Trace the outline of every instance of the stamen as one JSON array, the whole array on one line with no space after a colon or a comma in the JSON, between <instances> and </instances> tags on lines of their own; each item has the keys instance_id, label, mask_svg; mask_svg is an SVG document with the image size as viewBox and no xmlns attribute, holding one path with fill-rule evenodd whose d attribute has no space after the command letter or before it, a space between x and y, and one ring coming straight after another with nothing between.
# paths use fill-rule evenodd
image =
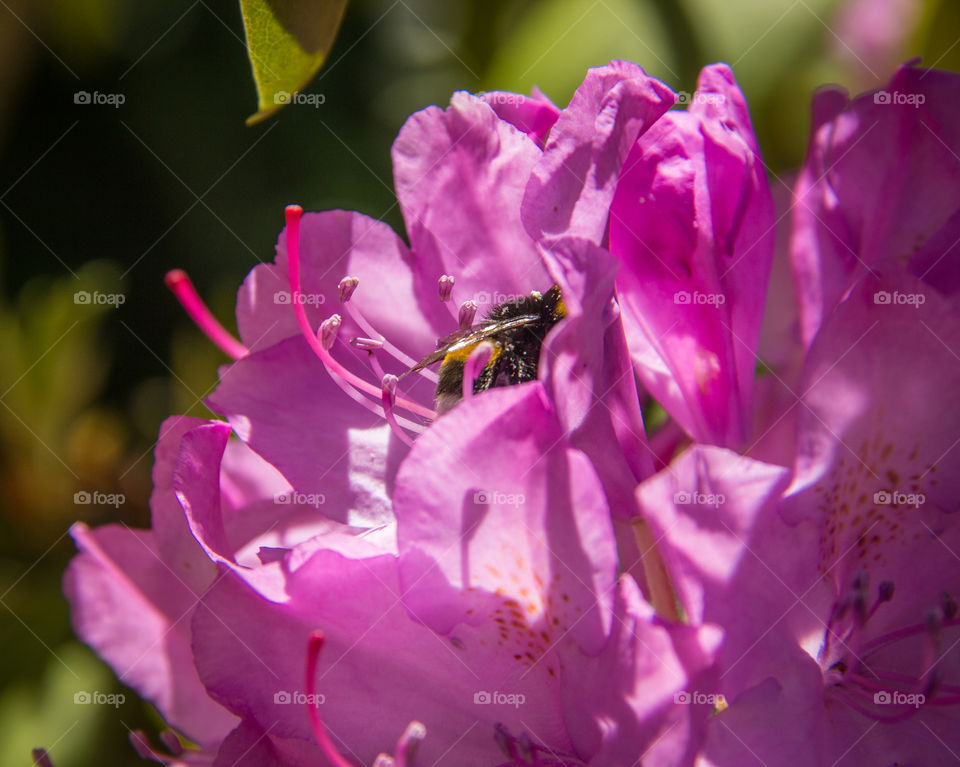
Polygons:
<instances>
[{"instance_id":1,"label":"stamen","mask_svg":"<svg viewBox=\"0 0 960 767\"><path fill-rule=\"evenodd\" d=\"M386 375L387 375L383 369L377 357L373 352L369 352L367 356L371 368L378 380L382 382Z\"/></svg>"},{"instance_id":2,"label":"stamen","mask_svg":"<svg viewBox=\"0 0 960 767\"><path fill-rule=\"evenodd\" d=\"M879 636L867 642L860 648L860 653L863 657L883 649L894 643L922 633L929 632L930 625L926 622L914 624ZM953 627L960 625L960 619L944 620L942 626Z\"/></svg>"},{"instance_id":3,"label":"stamen","mask_svg":"<svg viewBox=\"0 0 960 767\"><path fill-rule=\"evenodd\" d=\"M854 576L852 583L853 590L862 592L867 590L869 585L869 573L865 570L859 570Z\"/></svg>"},{"instance_id":4,"label":"stamen","mask_svg":"<svg viewBox=\"0 0 960 767\"><path fill-rule=\"evenodd\" d=\"M542 763L537 752L542 750L535 744L531 740L527 732L522 732L518 739L518 743L520 750L524 756L525 762L533 767L539 767Z\"/></svg>"},{"instance_id":5,"label":"stamen","mask_svg":"<svg viewBox=\"0 0 960 767\"><path fill-rule=\"evenodd\" d=\"M52 762L46 750L42 748L34 748L32 751L32 758L36 767L54 767Z\"/></svg>"},{"instance_id":6,"label":"stamen","mask_svg":"<svg viewBox=\"0 0 960 767\"><path fill-rule=\"evenodd\" d=\"M946 619L951 620L957 617L958 611L958 603L955 597L948 592L945 591L941 593L941 602L940 606Z\"/></svg>"},{"instance_id":7,"label":"stamen","mask_svg":"<svg viewBox=\"0 0 960 767\"><path fill-rule=\"evenodd\" d=\"M384 343L375 339L360 337L355 337L350 340L351 345L358 349L366 351L375 351L383 348Z\"/></svg>"},{"instance_id":8,"label":"stamen","mask_svg":"<svg viewBox=\"0 0 960 767\"><path fill-rule=\"evenodd\" d=\"M395 394L398 380L397 376L388 374L383 377L381 399L383 406L384 416L391 428L398 438L408 446L412 447L413 441L401 428L396 419L393 410L395 402Z\"/></svg>"},{"instance_id":9,"label":"stamen","mask_svg":"<svg viewBox=\"0 0 960 767\"><path fill-rule=\"evenodd\" d=\"M944 616L943 612L938 606L927 610L925 617L925 621L929 631L932 633L939 633L943 626Z\"/></svg>"},{"instance_id":10,"label":"stamen","mask_svg":"<svg viewBox=\"0 0 960 767\"><path fill-rule=\"evenodd\" d=\"M335 314L324 320L321 325L320 340L322 345L328 350L332 349L338 335L343 320L339 314Z\"/></svg>"},{"instance_id":11,"label":"stamen","mask_svg":"<svg viewBox=\"0 0 960 767\"><path fill-rule=\"evenodd\" d=\"M307 318L304 305L300 298L301 290L299 248L299 227L303 209L297 205L291 205L286 208L286 238L288 261L288 272L292 305L302 333L313 350L321 360L329 374L335 379L339 377L355 389L372 397L382 397L382 391L345 368L333 358L328 349L324 347L311 327ZM402 398L396 398L395 404L417 415L430 419L435 418L435 412L415 402Z\"/></svg>"},{"instance_id":12,"label":"stamen","mask_svg":"<svg viewBox=\"0 0 960 767\"><path fill-rule=\"evenodd\" d=\"M831 651L834 638L841 640L837 627L843 619L849 607L849 603L847 597L843 596L838 602L834 604L827 622L824 644L819 653L819 661L823 662L827 659L831 658Z\"/></svg>"},{"instance_id":13,"label":"stamen","mask_svg":"<svg viewBox=\"0 0 960 767\"><path fill-rule=\"evenodd\" d=\"M878 588L878 600L884 602L892 600L895 590L895 586L894 582L889 580L881 582Z\"/></svg>"},{"instance_id":14,"label":"stamen","mask_svg":"<svg viewBox=\"0 0 960 767\"><path fill-rule=\"evenodd\" d=\"M353 302L348 302L344 304L347 312L351 317L371 339L380 335L366 319ZM396 359L407 368L413 368L418 362L404 353L385 338L380 338L379 341L385 351ZM420 369L419 373L426 378L436 384L438 377L432 370ZM347 277L341 281L341 285L347 280L355 281L354 289L359 282L358 278ZM353 290L349 293L352 297Z\"/></svg>"},{"instance_id":15,"label":"stamen","mask_svg":"<svg viewBox=\"0 0 960 767\"><path fill-rule=\"evenodd\" d=\"M869 621L881 606L881 605L892 600L895 589L894 581L885 581L880 583L876 600L870 609L866 619Z\"/></svg>"},{"instance_id":16,"label":"stamen","mask_svg":"<svg viewBox=\"0 0 960 767\"><path fill-rule=\"evenodd\" d=\"M477 345L472 351L464 364L462 382L462 399L467 400L473 397L475 381L494 354L494 347L488 340Z\"/></svg>"},{"instance_id":17,"label":"stamen","mask_svg":"<svg viewBox=\"0 0 960 767\"><path fill-rule=\"evenodd\" d=\"M425 726L421 723L417 721L413 721L408 725L396 747L394 763L396 767L406 767L413 763L419 744L425 739L427 731Z\"/></svg>"},{"instance_id":18,"label":"stamen","mask_svg":"<svg viewBox=\"0 0 960 767\"><path fill-rule=\"evenodd\" d=\"M140 730L136 730L129 733L129 739L132 745L142 759L148 759L152 761L159 761L159 759L154 759L155 754L146 737L145 733Z\"/></svg>"},{"instance_id":19,"label":"stamen","mask_svg":"<svg viewBox=\"0 0 960 767\"><path fill-rule=\"evenodd\" d=\"M459 325L461 329L468 329L473 323L478 307L477 302L471 299L466 301L460 306L459 313Z\"/></svg>"},{"instance_id":20,"label":"stamen","mask_svg":"<svg viewBox=\"0 0 960 767\"><path fill-rule=\"evenodd\" d=\"M173 269L165 275L165 283L191 318L202 332L219 348L234 359L241 359L249 354L249 350L238 340L231 335L213 315L200 297L186 272L180 269Z\"/></svg>"},{"instance_id":21,"label":"stamen","mask_svg":"<svg viewBox=\"0 0 960 767\"><path fill-rule=\"evenodd\" d=\"M380 364L376 356L373 352L369 352L367 356L371 368L378 380L383 382L387 375ZM423 432L424 428L422 425L416 424L406 419L401 418L397 418L396 421L398 425L418 435Z\"/></svg>"},{"instance_id":22,"label":"stamen","mask_svg":"<svg viewBox=\"0 0 960 767\"><path fill-rule=\"evenodd\" d=\"M359 283L359 279L355 277L346 276L338 283L339 297L340 303L345 303L349 301L357 287Z\"/></svg>"},{"instance_id":23,"label":"stamen","mask_svg":"<svg viewBox=\"0 0 960 767\"><path fill-rule=\"evenodd\" d=\"M379 416L384 416L381 408L358 391L342 378L336 375L331 374L331 379L345 394L362 406ZM333 348L341 323L341 317L335 314L322 323L318 336L327 349ZM378 379L382 380L384 373L372 352L368 356L372 367ZM420 426L406 419L397 419L404 426L420 434Z\"/></svg>"},{"instance_id":24,"label":"stamen","mask_svg":"<svg viewBox=\"0 0 960 767\"><path fill-rule=\"evenodd\" d=\"M382 753L374 760L373 767L407 767L412 764L417 748L426 735L426 727L418 721L413 721L408 725L396 746L394 758ZM342 756L333 744L326 732L319 711L319 704L307 702L307 710L314 736L323 753L334 767L353 767L350 763ZM308 641L305 689L308 701L314 701L318 699L315 682L318 660L325 638L323 631L317 629L311 633Z\"/></svg>"},{"instance_id":25,"label":"stamen","mask_svg":"<svg viewBox=\"0 0 960 767\"><path fill-rule=\"evenodd\" d=\"M923 693L927 699L933 699L936 694L942 685L944 677L944 672L939 666L935 665L927 675L927 681L923 689Z\"/></svg>"},{"instance_id":26,"label":"stamen","mask_svg":"<svg viewBox=\"0 0 960 767\"><path fill-rule=\"evenodd\" d=\"M153 761L165 765L180 764L180 761L166 756L153 749L148 740L144 732L140 730L136 730L129 733L129 739L132 745L142 759ZM179 750L177 754L182 753L183 749L177 740L177 746Z\"/></svg>"},{"instance_id":27,"label":"stamen","mask_svg":"<svg viewBox=\"0 0 960 767\"><path fill-rule=\"evenodd\" d=\"M494 727L494 740L506 756L515 762L519 759L519 755L513 738L502 723L497 722Z\"/></svg>"},{"instance_id":28,"label":"stamen","mask_svg":"<svg viewBox=\"0 0 960 767\"><path fill-rule=\"evenodd\" d=\"M325 365L325 369L334 383L348 396L360 405L379 416L383 415L381 408L350 385L350 383L332 372ZM328 350L332 348L336 341L341 323L341 316L334 314L322 323L317 335L320 343Z\"/></svg>"},{"instance_id":29,"label":"stamen","mask_svg":"<svg viewBox=\"0 0 960 767\"><path fill-rule=\"evenodd\" d=\"M872 709L860 704L853 695L845 694L842 688L834 688L833 694L839 698L847 705L865 717L871 719L884 723L890 724L899 722L909 718L915 715L919 709L911 707L899 714L887 715L882 715L877 712L876 707Z\"/></svg>"},{"instance_id":30,"label":"stamen","mask_svg":"<svg viewBox=\"0 0 960 767\"><path fill-rule=\"evenodd\" d=\"M927 675L933 672L937 664L941 649L944 621L943 611L937 606L927 611L925 618L926 634L924 645L924 652L923 667L927 669Z\"/></svg>"},{"instance_id":31,"label":"stamen","mask_svg":"<svg viewBox=\"0 0 960 767\"><path fill-rule=\"evenodd\" d=\"M172 730L167 729L161 732L159 736L170 753L175 756L182 754L184 749L180 740L176 733Z\"/></svg>"},{"instance_id":32,"label":"stamen","mask_svg":"<svg viewBox=\"0 0 960 767\"><path fill-rule=\"evenodd\" d=\"M450 299L454 285L455 279L452 275L443 274L439 279L438 284L438 291L440 302L448 302Z\"/></svg>"},{"instance_id":33,"label":"stamen","mask_svg":"<svg viewBox=\"0 0 960 767\"><path fill-rule=\"evenodd\" d=\"M307 702L307 710L314 736L323 753L334 767L353 767L336 749L326 732L320 714L318 704ZM305 688L308 701L317 701L315 681L318 657L324 642L324 633L318 629L311 633L308 643Z\"/></svg>"}]
</instances>

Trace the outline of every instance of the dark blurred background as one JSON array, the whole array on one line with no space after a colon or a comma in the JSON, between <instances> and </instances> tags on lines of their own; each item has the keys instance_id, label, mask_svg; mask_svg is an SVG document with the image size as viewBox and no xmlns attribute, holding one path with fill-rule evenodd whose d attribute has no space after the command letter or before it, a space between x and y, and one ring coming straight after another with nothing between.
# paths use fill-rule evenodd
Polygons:
<instances>
[{"instance_id":1,"label":"dark blurred background","mask_svg":"<svg viewBox=\"0 0 960 767\"><path fill-rule=\"evenodd\" d=\"M307 209L353 208L403 229L392 187L389 146L407 115L430 104L445 105L454 90L540 89L564 106L587 68L617 58L631 59L678 90L693 91L700 66L720 59L731 63L746 94L774 184L804 159L810 92L819 84L836 81L855 91L881 86L900 61L921 55L927 65L960 70L960 4L953 0L464 0L353 0L327 64L307 91L325 95L321 106L293 105L256 127L244 126L256 105L237 0L0 0L0 652L0 765L29 765L31 747L47 746L57 767L141 764L127 742L128 729L144 728L154 740L161 720L72 636L59 579L74 548L67 532L72 521L148 526L151 452L159 424L170 413L207 414L202 402L226 358L191 325L162 284L165 271L185 267L217 315L232 329L235 292L252 266L271 259L286 203L299 202ZM120 707L74 704L77 690L125 693Z\"/></svg>"}]
</instances>

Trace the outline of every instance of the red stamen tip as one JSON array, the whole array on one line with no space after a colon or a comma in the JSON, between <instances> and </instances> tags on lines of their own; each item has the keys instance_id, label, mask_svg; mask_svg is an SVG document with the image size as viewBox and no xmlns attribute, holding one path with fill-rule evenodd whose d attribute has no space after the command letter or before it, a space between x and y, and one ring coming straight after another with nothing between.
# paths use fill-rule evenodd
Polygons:
<instances>
[{"instance_id":1,"label":"red stamen tip","mask_svg":"<svg viewBox=\"0 0 960 767\"><path fill-rule=\"evenodd\" d=\"M184 309L201 331L219 348L232 358L239 359L248 355L249 351L244 345L225 329L213 315L200 297L187 273L181 269L173 269L165 275L164 281Z\"/></svg>"},{"instance_id":2,"label":"red stamen tip","mask_svg":"<svg viewBox=\"0 0 960 767\"><path fill-rule=\"evenodd\" d=\"M173 269L167 272L164 279L167 286L172 289L175 285L184 281L189 281L189 278L187 274L184 270L177 268L178 269Z\"/></svg>"}]
</instances>

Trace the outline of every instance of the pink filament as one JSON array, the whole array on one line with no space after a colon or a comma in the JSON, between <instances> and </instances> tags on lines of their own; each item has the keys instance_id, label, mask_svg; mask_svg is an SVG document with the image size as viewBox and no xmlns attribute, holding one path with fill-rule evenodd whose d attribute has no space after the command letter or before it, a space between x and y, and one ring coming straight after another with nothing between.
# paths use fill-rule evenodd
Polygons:
<instances>
[{"instance_id":1,"label":"pink filament","mask_svg":"<svg viewBox=\"0 0 960 767\"><path fill-rule=\"evenodd\" d=\"M393 375L387 375L383 377L381 398L384 412L384 416L391 428L398 438L408 446L412 447L413 441L402 429L397 422L393 410L397 381L397 377Z\"/></svg>"},{"instance_id":2,"label":"pink filament","mask_svg":"<svg viewBox=\"0 0 960 767\"><path fill-rule=\"evenodd\" d=\"M352 373L337 362L319 340L309 324L304 305L300 299L301 291L299 248L299 232L302 209L299 205L291 205L286 207L286 239L291 300L298 323L306 340L331 374L340 377L356 389L375 398L382 398L382 392L376 387ZM396 404L417 415L430 419L435 418L435 412L415 402L402 398L396 398Z\"/></svg>"},{"instance_id":3,"label":"pink filament","mask_svg":"<svg viewBox=\"0 0 960 767\"><path fill-rule=\"evenodd\" d=\"M347 301L344 305L346 310L351 317L370 338L380 341L384 350L400 362L410 368L416 365L417 361L407 355L385 338L377 338L378 335L370 322L369 323L352 301ZM422 368L418 373L435 383L439 377L431 371Z\"/></svg>"},{"instance_id":4,"label":"pink filament","mask_svg":"<svg viewBox=\"0 0 960 767\"><path fill-rule=\"evenodd\" d=\"M234 359L241 359L249 354L249 350L226 330L212 314L200 297L186 272L180 269L173 269L165 275L165 283L201 331L219 348Z\"/></svg>"}]
</instances>

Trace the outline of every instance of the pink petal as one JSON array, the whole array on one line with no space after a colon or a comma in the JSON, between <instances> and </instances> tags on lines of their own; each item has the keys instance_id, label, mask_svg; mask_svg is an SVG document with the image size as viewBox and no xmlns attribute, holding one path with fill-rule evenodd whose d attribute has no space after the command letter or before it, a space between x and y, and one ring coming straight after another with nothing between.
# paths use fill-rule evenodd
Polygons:
<instances>
[{"instance_id":1,"label":"pink petal","mask_svg":"<svg viewBox=\"0 0 960 767\"><path fill-rule=\"evenodd\" d=\"M523 199L523 222L533 237L566 235L581 236L600 245L605 237L609 209L621 167L638 136L647 130L675 102L675 95L661 82L648 76L638 65L623 61L613 61L607 66L591 69L552 129L542 159L537 163Z\"/></svg>"},{"instance_id":2,"label":"pink petal","mask_svg":"<svg viewBox=\"0 0 960 767\"><path fill-rule=\"evenodd\" d=\"M193 592L162 559L155 545L153 533L111 525L92 530L79 523L71 530L80 552L71 562L64 577L64 591L71 604L74 632L114 668L121 682L132 687L156 706L167 722L203 746L212 747L231 730L237 720L208 696L195 671L189 631L190 616L198 600Z\"/></svg>"},{"instance_id":3,"label":"pink petal","mask_svg":"<svg viewBox=\"0 0 960 767\"><path fill-rule=\"evenodd\" d=\"M507 643L517 645L517 666L540 665L539 657L567 635L587 652L597 652L609 634L616 563L616 550L606 501L594 470L584 455L568 446L539 382L489 390L461 403L419 438L399 471L394 499L405 601L415 615L442 634L464 621L497 628L495 618L506 621Z\"/></svg>"},{"instance_id":4,"label":"pink petal","mask_svg":"<svg viewBox=\"0 0 960 767\"><path fill-rule=\"evenodd\" d=\"M408 118L393 146L394 180L413 250L421 264L442 265L443 270L457 279L452 293L456 304L475 299L483 312L506 299L493 300L494 295L515 296L550 287L532 241L520 222L520 204L532 167L542 155L538 147L479 98L458 91L445 111L432 106ZM439 274L430 274L435 287ZM426 280L429 270L420 267Z\"/></svg>"},{"instance_id":5,"label":"pink petal","mask_svg":"<svg viewBox=\"0 0 960 767\"><path fill-rule=\"evenodd\" d=\"M548 337L541 353L541 378L557 409L557 414L573 445L589 456L603 484L612 512L620 518L635 517L633 491L637 482L653 473L652 452L647 444L632 367L614 294L616 261L608 252L588 241L575 238L563 238L542 244L543 255L553 281L561 287L568 316Z\"/></svg>"},{"instance_id":6,"label":"pink petal","mask_svg":"<svg viewBox=\"0 0 960 767\"><path fill-rule=\"evenodd\" d=\"M597 658L585 658L568 668L564 702L568 725L578 752L590 755L590 767L632 764L641 753L645 765L691 765L703 737L711 707L703 705L684 705L676 703L678 694L708 687L709 668L719 635L715 629L672 626L658 619L649 605L645 602L632 578L624 575L617 591L613 629L609 644Z\"/></svg>"},{"instance_id":7,"label":"pink petal","mask_svg":"<svg viewBox=\"0 0 960 767\"><path fill-rule=\"evenodd\" d=\"M303 296L308 317L314 328L334 313L342 314L341 338L370 334L357 326L340 305L338 284L345 275L359 278L360 284L351 299L380 337L384 337L416 360L435 348L436 339L456 330L455 323L437 298L437 282L443 268L426 253L413 254L387 224L353 212L334 210L303 215L300 232L300 252ZM248 276L238 294L237 317L241 337L248 349L259 350L300 333L290 301L285 232L281 232L277 246L276 263L257 266Z\"/></svg>"},{"instance_id":8,"label":"pink petal","mask_svg":"<svg viewBox=\"0 0 960 767\"><path fill-rule=\"evenodd\" d=\"M670 111L637 140L623 169L611 207L610 248L623 264L618 279L628 341L643 383L695 440L739 448L747 438L757 349L773 246L774 224L772 199L743 97L728 67L717 65L702 71L697 95L690 112Z\"/></svg>"},{"instance_id":9,"label":"pink petal","mask_svg":"<svg viewBox=\"0 0 960 767\"><path fill-rule=\"evenodd\" d=\"M314 505L329 518L367 527L384 523L393 518L385 487L405 449L393 436L383 419L354 403L331 381L322 364L302 338L293 338L239 360L223 370L219 387L207 400L212 409L225 415L241 439L268 462L275 466L299 493L314 500Z\"/></svg>"},{"instance_id":10,"label":"pink petal","mask_svg":"<svg viewBox=\"0 0 960 767\"><path fill-rule=\"evenodd\" d=\"M516 732L530 730L554 748L569 750L559 711L545 673L520 681L513 672L517 663L494 647L481 645L478 631L464 625L449 636L439 636L411 617L402 605L396 558L389 555L353 559L334 552L320 550L288 577L287 596L282 604L266 600L233 574L224 575L208 592L193 624L197 668L212 695L233 711L256 722L274 738L313 741L304 706L287 703L277 693L303 693L307 638L313 629L323 629L326 638L319 662L318 691L325 696L322 717L335 743L362 764L371 764L380 751L390 752L408 723L415 719L424 723L428 733L418 752L425 763L495 764L502 755L494 740L494 725L497 720ZM526 694L524 705L477 704L473 698L478 691ZM318 749L314 749L316 763L322 762Z\"/></svg>"},{"instance_id":11,"label":"pink petal","mask_svg":"<svg viewBox=\"0 0 960 767\"><path fill-rule=\"evenodd\" d=\"M832 89L816 95L813 105L813 125L807 159L795 191L793 257L800 290L804 341L808 346L825 320L857 280L866 273L877 274L893 266L903 266L946 296L960 291L960 270L956 244L960 236L960 184L956 183L960 162L955 149L960 143L960 120L954 106L960 98L960 75L904 65L882 91L870 92L848 101L845 93Z\"/></svg>"},{"instance_id":12,"label":"pink petal","mask_svg":"<svg viewBox=\"0 0 960 767\"><path fill-rule=\"evenodd\" d=\"M500 118L508 122L531 137L538 146L542 148L552 127L560 114L560 110L542 94L529 97L514 93L501 91L489 91L479 95L483 101L491 106Z\"/></svg>"}]
</instances>

